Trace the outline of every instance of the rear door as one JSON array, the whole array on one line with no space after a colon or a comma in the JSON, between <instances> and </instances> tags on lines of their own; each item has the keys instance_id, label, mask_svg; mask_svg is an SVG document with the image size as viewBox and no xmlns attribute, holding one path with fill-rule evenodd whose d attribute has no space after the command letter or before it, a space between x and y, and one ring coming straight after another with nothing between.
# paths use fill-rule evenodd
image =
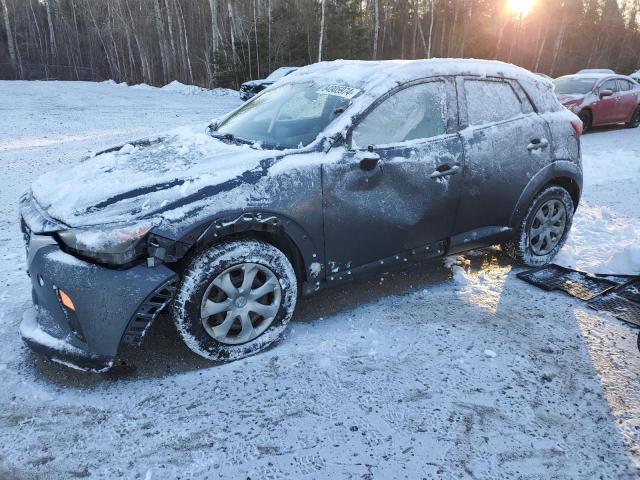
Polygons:
<instances>
[{"instance_id":1,"label":"rear door","mask_svg":"<svg viewBox=\"0 0 640 480\"><path fill-rule=\"evenodd\" d=\"M455 230L456 234L487 227L504 227L509 225L510 218L519 197L527 183L540 169L551 161L549 127L545 120L536 113L533 106L524 91L516 81L500 79L469 77L459 77L457 82L460 107L461 134L465 155L465 181Z\"/></svg>"},{"instance_id":2,"label":"rear door","mask_svg":"<svg viewBox=\"0 0 640 480\"><path fill-rule=\"evenodd\" d=\"M422 251L439 249L437 242L445 239L451 234L462 183L463 156L461 143L456 131L456 111L455 86L452 79L439 78L402 86L379 99L356 123L351 134L350 145L339 162L323 164L323 186L325 229L325 245L328 271L336 274L420 247Z\"/></svg>"}]
</instances>

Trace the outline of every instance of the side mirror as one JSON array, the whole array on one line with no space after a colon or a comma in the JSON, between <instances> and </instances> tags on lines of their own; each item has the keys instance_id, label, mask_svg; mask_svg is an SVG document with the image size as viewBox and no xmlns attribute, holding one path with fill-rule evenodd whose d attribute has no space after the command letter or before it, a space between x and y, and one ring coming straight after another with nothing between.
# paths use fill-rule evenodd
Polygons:
<instances>
[{"instance_id":1,"label":"side mirror","mask_svg":"<svg viewBox=\"0 0 640 480\"><path fill-rule=\"evenodd\" d=\"M375 169L378 164L380 160L380 156L374 152L372 147L369 147L367 151L362 153L358 156L360 161L359 162L360 169L364 171L370 171Z\"/></svg>"},{"instance_id":2,"label":"side mirror","mask_svg":"<svg viewBox=\"0 0 640 480\"><path fill-rule=\"evenodd\" d=\"M601 99L607 97L612 96L614 92L612 90L608 89L603 89L605 90L601 90L599 95Z\"/></svg>"}]
</instances>

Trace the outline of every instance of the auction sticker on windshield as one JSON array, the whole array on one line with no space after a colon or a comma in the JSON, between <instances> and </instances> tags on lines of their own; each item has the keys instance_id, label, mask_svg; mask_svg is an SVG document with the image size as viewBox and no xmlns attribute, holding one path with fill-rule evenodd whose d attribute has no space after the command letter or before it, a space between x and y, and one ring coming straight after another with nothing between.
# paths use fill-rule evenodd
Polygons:
<instances>
[{"instance_id":1,"label":"auction sticker on windshield","mask_svg":"<svg viewBox=\"0 0 640 480\"><path fill-rule=\"evenodd\" d=\"M355 88L343 85L328 85L315 92L318 94L325 94L342 97L347 99L351 99L357 95L361 91Z\"/></svg>"}]
</instances>

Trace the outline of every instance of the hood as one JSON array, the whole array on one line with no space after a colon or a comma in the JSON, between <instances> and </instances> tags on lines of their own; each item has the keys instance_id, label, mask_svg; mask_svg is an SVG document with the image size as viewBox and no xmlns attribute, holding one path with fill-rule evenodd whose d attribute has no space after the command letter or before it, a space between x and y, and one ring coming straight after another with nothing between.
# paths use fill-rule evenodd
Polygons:
<instances>
[{"instance_id":1,"label":"hood","mask_svg":"<svg viewBox=\"0 0 640 480\"><path fill-rule=\"evenodd\" d=\"M586 95L580 94L558 94L557 97L561 104L575 103L585 98Z\"/></svg>"},{"instance_id":2,"label":"hood","mask_svg":"<svg viewBox=\"0 0 640 480\"><path fill-rule=\"evenodd\" d=\"M259 79L261 80L254 80L243 83L242 86L248 87L251 88L258 86L267 86L273 84L273 83L274 82L263 79Z\"/></svg>"},{"instance_id":3,"label":"hood","mask_svg":"<svg viewBox=\"0 0 640 480\"><path fill-rule=\"evenodd\" d=\"M32 195L41 207L53 218L73 227L77 227L129 221L156 215L162 216L163 211L184 205L213 188L238 181L238 177L248 172L264 168L264 161L282 152L256 149L249 146L228 144L207 134L204 127L198 128L189 127L175 130L160 138L125 145L90 157L73 166L68 166L40 176L32 185Z\"/></svg>"}]
</instances>

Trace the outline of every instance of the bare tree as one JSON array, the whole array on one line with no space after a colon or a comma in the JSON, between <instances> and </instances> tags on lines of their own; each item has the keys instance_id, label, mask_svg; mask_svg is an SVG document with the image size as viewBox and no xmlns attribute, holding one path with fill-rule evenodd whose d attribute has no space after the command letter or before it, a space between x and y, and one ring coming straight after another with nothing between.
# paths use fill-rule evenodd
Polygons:
<instances>
[{"instance_id":1,"label":"bare tree","mask_svg":"<svg viewBox=\"0 0 640 480\"><path fill-rule=\"evenodd\" d=\"M9 9L7 4L7 0L1 0L0 3L3 9L4 27L6 32L9 55L13 68L17 71L19 70L19 66L18 59L14 42L13 33L11 26L10 18L9 13Z\"/></svg>"},{"instance_id":2,"label":"bare tree","mask_svg":"<svg viewBox=\"0 0 640 480\"><path fill-rule=\"evenodd\" d=\"M378 54L378 50L379 28L379 0L373 0L374 4L374 25L373 48L373 53L372 58L376 61Z\"/></svg>"},{"instance_id":3,"label":"bare tree","mask_svg":"<svg viewBox=\"0 0 640 480\"><path fill-rule=\"evenodd\" d=\"M57 57L57 46L54 26L52 0L43 0L46 10L50 41L50 50L53 57Z\"/></svg>"},{"instance_id":4,"label":"bare tree","mask_svg":"<svg viewBox=\"0 0 640 480\"><path fill-rule=\"evenodd\" d=\"M324 41L325 23L325 14L326 0L321 0L321 16L320 31L318 51L318 62L322 61L323 45Z\"/></svg>"}]
</instances>

